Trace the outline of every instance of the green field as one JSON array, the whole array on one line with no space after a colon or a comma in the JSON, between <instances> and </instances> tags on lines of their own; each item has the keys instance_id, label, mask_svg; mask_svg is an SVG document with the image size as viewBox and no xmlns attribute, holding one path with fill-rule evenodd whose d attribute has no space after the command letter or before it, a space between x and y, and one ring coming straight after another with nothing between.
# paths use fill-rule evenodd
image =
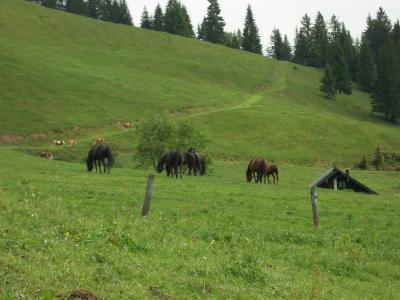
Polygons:
<instances>
[{"instance_id":1,"label":"green field","mask_svg":"<svg viewBox=\"0 0 400 300\"><path fill-rule=\"evenodd\" d=\"M355 88L352 96L339 95L333 100L324 99L319 90L320 71L190 39L98 21L38 6L22 0L0 0L0 299L51 299L78 288L89 289L102 299L267 299L271 298L302 299L396 299L400 285L400 172L351 171L355 177L379 193L375 196L354 193L319 190L321 229L315 230L312 224L308 185L335 161L340 167L350 167L378 147L396 151L400 148L400 127L386 122L370 112L370 96ZM186 177L182 180L169 179L162 175L156 177L150 217L140 218L148 170L136 168L132 161L138 129L123 131L121 121L132 121L136 124L154 113L166 113L174 120L189 120L204 132L209 141L207 152L214 160L212 173L205 177ZM85 172L84 160L93 138L102 136L112 146L117 157L116 167L109 176ZM248 160L255 156L263 156L280 165L280 185L245 184L244 173ZM76 147L56 147L51 144L52 139L77 139ZM51 161L38 158L40 151L53 151L56 160Z\"/></svg>"}]
</instances>

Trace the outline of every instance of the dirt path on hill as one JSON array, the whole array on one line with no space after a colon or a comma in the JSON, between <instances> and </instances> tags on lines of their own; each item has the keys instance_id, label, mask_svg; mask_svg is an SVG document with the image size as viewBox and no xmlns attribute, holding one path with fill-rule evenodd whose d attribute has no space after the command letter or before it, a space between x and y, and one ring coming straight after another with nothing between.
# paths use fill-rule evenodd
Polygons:
<instances>
[{"instance_id":1,"label":"dirt path on hill","mask_svg":"<svg viewBox=\"0 0 400 300\"><path fill-rule=\"evenodd\" d=\"M243 102L239 104L229 107L221 108L203 112L191 114L189 117L196 117L216 113L220 112L237 110L250 108L255 105L261 100L263 99L263 96L284 90L287 86L286 73L286 68L281 68L277 67L274 71L274 78L276 83L269 89L263 92L254 95L247 99Z\"/></svg>"}]
</instances>

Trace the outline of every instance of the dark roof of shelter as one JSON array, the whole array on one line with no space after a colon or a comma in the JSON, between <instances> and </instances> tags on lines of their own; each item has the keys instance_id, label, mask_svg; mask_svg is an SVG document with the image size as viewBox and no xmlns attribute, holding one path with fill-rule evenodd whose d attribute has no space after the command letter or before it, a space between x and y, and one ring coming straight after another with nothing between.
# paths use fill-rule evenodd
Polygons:
<instances>
[{"instance_id":1,"label":"dark roof of shelter","mask_svg":"<svg viewBox=\"0 0 400 300\"><path fill-rule=\"evenodd\" d=\"M310 188L313 187L318 187L335 175L339 174L342 176L347 177L347 174L344 172L335 167L333 167L329 169L317 179L313 182L310 184ZM349 176L349 181L356 185L361 189L365 191L364 192L372 194L377 194L377 193L365 185L353 178L354 177Z\"/></svg>"}]
</instances>

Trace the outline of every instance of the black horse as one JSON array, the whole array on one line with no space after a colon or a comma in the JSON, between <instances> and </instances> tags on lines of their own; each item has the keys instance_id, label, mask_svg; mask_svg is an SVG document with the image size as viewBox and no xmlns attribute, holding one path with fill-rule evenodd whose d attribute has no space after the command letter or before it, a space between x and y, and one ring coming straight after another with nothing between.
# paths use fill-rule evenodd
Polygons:
<instances>
[{"instance_id":1,"label":"black horse","mask_svg":"<svg viewBox=\"0 0 400 300\"><path fill-rule=\"evenodd\" d=\"M103 164L104 168L104 173L106 173L106 166L109 174L110 172L111 167L112 168L114 161L113 155L111 149L108 145L103 143L104 144L96 144L92 146L88 154L87 161L87 169L90 173L92 171L95 166L96 172L97 172L99 167L99 171L101 174L101 163Z\"/></svg>"},{"instance_id":2,"label":"black horse","mask_svg":"<svg viewBox=\"0 0 400 300\"><path fill-rule=\"evenodd\" d=\"M200 176L204 176L206 173L206 161L204 156L196 152L195 148L191 147L193 148L189 148L188 153L192 153L195 157L196 161L195 162L195 166L196 170Z\"/></svg>"},{"instance_id":3,"label":"black horse","mask_svg":"<svg viewBox=\"0 0 400 300\"><path fill-rule=\"evenodd\" d=\"M160 159L158 163L157 168L158 173L162 173L163 170L166 169L167 175L172 177L175 175L177 179L178 177L182 178L183 156L179 151L175 150L176 151L171 151L163 155Z\"/></svg>"},{"instance_id":4,"label":"black horse","mask_svg":"<svg viewBox=\"0 0 400 300\"><path fill-rule=\"evenodd\" d=\"M191 175L193 170L193 175L197 176L198 169L198 165L197 158L196 154L191 152L186 152L184 155L184 157L183 166L187 166L189 171L187 175Z\"/></svg>"}]
</instances>

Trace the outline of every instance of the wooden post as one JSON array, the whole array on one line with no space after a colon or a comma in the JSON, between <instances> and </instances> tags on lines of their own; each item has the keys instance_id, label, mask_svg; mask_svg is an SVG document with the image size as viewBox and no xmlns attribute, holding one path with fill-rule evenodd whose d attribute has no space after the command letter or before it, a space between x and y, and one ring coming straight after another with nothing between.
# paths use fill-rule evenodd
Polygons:
<instances>
[{"instance_id":1,"label":"wooden post","mask_svg":"<svg viewBox=\"0 0 400 300\"><path fill-rule=\"evenodd\" d=\"M310 188L311 203L312 207L313 221L315 227L318 228L319 228L320 224L318 206L318 202L315 185Z\"/></svg>"},{"instance_id":2,"label":"wooden post","mask_svg":"<svg viewBox=\"0 0 400 300\"><path fill-rule=\"evenodd\" d=\"M149 212L152 195L153 182L155 178L155 176L154 175L150 175L148 176L146 192L143 206L142 211L142 216L147 216Z\"/></svg>"}]
</instances>

